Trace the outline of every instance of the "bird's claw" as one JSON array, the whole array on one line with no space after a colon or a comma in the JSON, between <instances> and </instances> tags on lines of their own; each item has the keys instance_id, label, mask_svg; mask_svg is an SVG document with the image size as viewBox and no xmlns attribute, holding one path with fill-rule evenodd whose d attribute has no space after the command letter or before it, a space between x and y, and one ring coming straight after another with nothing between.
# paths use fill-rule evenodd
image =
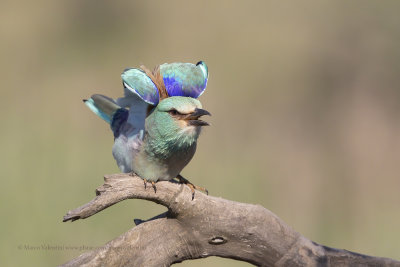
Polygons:
<instances>
[{"instance_id":1,"label":"bird's claw","mask_svg":"<svg viewBox=\"0 0 400 267\"><path fill-rule=\"evenodd\" d=\"M156 193L157 189L156 188L155 183L153 180L151 183L155 193Z\"/></svg>"},{"instance_id":2,"label":"bird's claw","mask_svg":"<svg viewBox=\"0 0 400 267\"><path fill-rule=\"evenodd\" d=\"M192 200L194 200L195 190L195 189L206 193L208 196L208 191L207 189L203 187L197 186L193 184L185 178L183 176L179 175L177 177L180 183L186 184L191 190L192 192Z\"/></svg>"},{"instance_id":3,"label":"bird's claw","mask_svg":"<svg viewBox=\"0 0 400 267\"><path fill-rule=\"evenodd\" d=\"M151 184L153 188L155 193L156 193L157 189L156 188L156 184L155 186L156 182L152 181L150 181ZM145 191L147 188L147 183L150 182L146 179L143 179L144 183L144 185Z\"/></svg>"}]
</instances>

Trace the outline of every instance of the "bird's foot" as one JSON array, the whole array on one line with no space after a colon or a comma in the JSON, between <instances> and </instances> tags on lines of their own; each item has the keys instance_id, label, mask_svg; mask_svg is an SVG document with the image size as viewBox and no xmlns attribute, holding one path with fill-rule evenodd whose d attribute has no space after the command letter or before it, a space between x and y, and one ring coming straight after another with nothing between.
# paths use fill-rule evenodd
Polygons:
<instances>
[{"instance_id":1,"label":"bird's foot","mask_svg":"<svg viewBox=\"0 0 400 267\"><path fill-rule=\"evenodd\" d=\"M177 178L181 184L182 183L185 184L191 189L192 193L192 200L194 199L195 191L196 190L202 191L208 195L208 191L207 189L203 187L197 186L193 184L185 178L183 176L179 175L178 174Z\"/></svg>"},{"instance_id":2,"label":"bird's foot","mask_svg":"<svg viewBox=\"0 0 400 267\"><path fill-rule=\"evenodd\" d=\"M148 179L143 179L144 183L144 188L147 189L147 184L148 182L151 183L151 184L153 188L155 193L156 193L157 189L156 190L155 182L154 181L150 181L150 182L146 180Z\"/></svg>"}]
</instances>

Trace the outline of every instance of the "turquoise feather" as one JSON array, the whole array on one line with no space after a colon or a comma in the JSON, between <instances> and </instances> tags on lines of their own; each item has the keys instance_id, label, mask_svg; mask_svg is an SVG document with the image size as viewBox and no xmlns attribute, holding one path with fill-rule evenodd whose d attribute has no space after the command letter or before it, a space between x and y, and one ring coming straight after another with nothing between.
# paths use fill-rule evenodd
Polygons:
<instances>
[{"instance_id":1,"label":"turquoise feather","mask_svg":"<svg viewBox=\"0 0 400 267\"><path fill-rule=\"evenodd\" d=\"M120 133L120 129L123 124L125 124L128 118L129 112L127 109L121 107L112 99L106 96L98 94L94 94L88 100L84 100L85 105L97 115L109 124L114 134L114 137L118 137Z\"/></svg>"},{"instance_id":2,"label":"turquoise feather","mask_svg":"<svg viewBox=\"0 0 400 267\"><path fill-rule=\"evenodd\" d=\"M114 100L110 98L103 95L98 94L94 94L88 100L84 100L85 106L86 104L89 108L91 110L97 115L104 120L109 124L111 124L113 119L113 117L116 111L121 108L121 107L116 104Z\"/></svg>"},{"instance_id":3,"label":"turquoise feather","mask_svg":"<svg viewBox=\"0 0 400 267\"><path fill-rule=\"evenodd\" d=\"M86 106L88 106L90 110L100 117L102 119L108 123L109 125L111 121L111 119L110 115L105 113L102 111L97 107L92 99L90 99L85 101L84 101Z\"/></svg>"},{"instance_id":4,"label":"turquoise feather","mask_svg":"<svg viewBox=\"0 0 400 267\"><path fill-rule=\"evenodd\" d=\"M196 64L188 63L167 63L160 65L160 73L169 96L181 96L197 98L205 91L208 79L208 67L202 60ZM127 68L121 75L125 89L125 94L126 96L132 93L137 95L147 103L156 106L160 100L159 93L157 87L151 79L143 70L134 68Z\"/></svg>"},{"instance_id":5,"label":"turquoise feather","mask_svg":"<svg viewBox=\"0 0 400 267\"><path fill-rule=\"evenodd\" d=\"M156 105L159 101L159 95L158 90L156 86L151 79L147 76L143 70L134 68L128 68L130 69L125 69L121 76L123 81L124 87L129 92L125 92L125 95L129 94L130 91L136 94L143 100L147 103L152 105Z\"/></svg>"},{"instance_id":6,"label":"turquoise feather","mask_svg":"<svg viewBox=\"0 0 400 267\"><path fill-rule=\"evenodd\" d=\"M180 63L162 64L160 67L160 71L164 81L165 86L170 97L171 96L184 96L188 97L197 98L203 93L206 87L208 79L208 67L202 60L196 64L186 63Z\"/></svg>"}]
</instances>

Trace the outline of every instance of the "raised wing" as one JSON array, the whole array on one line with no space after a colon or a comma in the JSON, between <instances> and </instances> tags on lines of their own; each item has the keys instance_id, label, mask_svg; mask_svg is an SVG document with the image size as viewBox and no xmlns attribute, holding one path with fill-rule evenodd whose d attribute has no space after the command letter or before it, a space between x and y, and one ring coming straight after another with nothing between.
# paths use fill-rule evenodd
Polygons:
<instances>
[{"instance_id":1,"label":"raised wing","mask_svg":"<svg viewBox=\"0 0 400 267\"><path fill-rule=\"evenodd\" d=\"M181 96L197 98L205 91L208 79L208 67L202 60L196 64L188 63L166 63L159 66L159 70L162 77L168 96ZM160 100L159 91L154 81L157 81L155 74L148 71L148 76L144 70L135 68L129 68L124 70L121 76L123 81L125 93L125 97L132 95L132 93L138 96L147 103L156 106Z\"/></svg>"},{"instance_id":2,"label":"raised wing","mask_svg":"<svg viewBox=\"0 0 400 267\"><path fill-rule=\"evenodd\" d=\"M158 90L156 86L151 79L147 76L143 70L134 68L125 69L121 76L122 78L125 90L125 97L133 93L139 96L143 100L147 103L153 105L157 105L159 101L159 94Z\"/></svg>"},{"instance_id":3,"label":"raised wing","mask_svg":"<svg viewBox=\"0 0 400 267\"><path fill-rule=\"evenodd\" d=\"M160 65L160 71L163 78L164 83L169 96L184 96L188 97L197 98L204 92L207 84L208 76L208 67L202 60L196 64L188 63L167 63Z\"/></svg>"}]
</instances>

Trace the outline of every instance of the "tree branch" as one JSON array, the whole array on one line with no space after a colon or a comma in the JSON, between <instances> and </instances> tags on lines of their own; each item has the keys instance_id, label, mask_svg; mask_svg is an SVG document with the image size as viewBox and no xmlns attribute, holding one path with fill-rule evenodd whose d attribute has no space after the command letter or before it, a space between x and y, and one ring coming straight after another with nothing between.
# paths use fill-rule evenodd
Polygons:
<instances>
[{"instance_id":1,"label":"tree branch","mask_svg":"<svg viewBox=\"0 0 400 267\"><path fill-rule=\"evenodd\" d=\"M137 226L100 248L85 253L61 266L80 266L84 264L88 266L166 266L186 260L216 256L234 259L248 262L260 266L400 266L400 262L392 259L368 256L340 249L335 249L320 245L307 239L295 231L273 213L259 205L245 204L206 195L197 191L193 202L191 198L191 191L186 185L165 181L156 183L157 193L150 187L144 188L143 180L138 177L133 177L126 174L105 175L105 183L96 190L96 198L84 205L67 213L62 221L72 221L89 217L104 209L125 199L146 199L168 207L168 212L159 215L147 221L135 220Z\"/></svg>"}]
</instances>

